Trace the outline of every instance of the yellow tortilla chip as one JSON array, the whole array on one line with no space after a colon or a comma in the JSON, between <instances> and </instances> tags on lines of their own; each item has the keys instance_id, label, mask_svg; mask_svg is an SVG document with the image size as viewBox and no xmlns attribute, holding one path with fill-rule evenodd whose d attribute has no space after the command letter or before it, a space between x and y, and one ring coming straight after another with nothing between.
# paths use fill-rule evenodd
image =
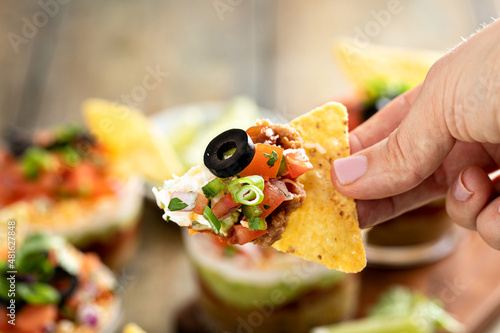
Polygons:
<instances>
[{"instance_id":1,"label":"yellow tortilla chip","mask_svg":"<svg viewBox=\"0 0 500 333\"><path fill-rule=\"evenodd\" d=\"M160 135L151 125L148 118L143 115L139 110L115 102L99 99L87 99L82 106L83 114L90 132L107 150L111 157L118 162L123 162L119 166L141 174L149 179L160 183L167 179L171 179L173 174L182 174L184 167L168 139Z\"/></svg>"},{"instance_id":2,"label":"yellow tortilla chip","mask_svg":"<svg viewBox=\"0 0 500 333\"><path fill-rule=\"evenodd\" d=\"M430 50L380 45L378 44L368 44L358 45L355 39L344 38L337 40L334 46L334 55L337 62L346 75L356 86L358 90L365 91L367 87L375 82L384 82L398 84L404 84L410 87L414 87L424 80L430 67L440 58L444 55L442 52Z\"/></svg>"},{"instance_id":3,"label":"yellow tortilla chip","mask_svg":"<svg viewBox=\"0 0 500 333\"><path fill-rule=\"evenodd\" d=\"M303 205L290 215L288 225L280 240L272 245L275 249L312 261L317 262L329 268L348 273L360 272L366 265L366 258L357 217L356 205L353 199L345 197L334 188L331 182L330 171L334 159L349 156L349 147L347 129L347 111L342 104L331 102L293 120L290 125L300 133L306 144L306 152L314 168L300 177L300 182L304 185L307 196Z\"/></svg>"}]
</instances>

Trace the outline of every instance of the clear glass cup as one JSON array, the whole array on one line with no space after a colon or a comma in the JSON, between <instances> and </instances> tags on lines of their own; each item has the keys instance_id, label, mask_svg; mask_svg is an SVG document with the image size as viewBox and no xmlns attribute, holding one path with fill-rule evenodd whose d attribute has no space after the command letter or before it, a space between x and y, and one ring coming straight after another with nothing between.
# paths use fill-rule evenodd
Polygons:
<instances>
[{"instance_id":1,"label":"clear glass cup","mask_svg":"<svg viewBox=\"0 0 500 333\"><path fill-rule=\"evenodd\" d=\"M358 276L327 269L321 265L303 260L277 251L271 248L262 248L251 243L241 246L226 246L211 234L201 233L190 236L186 231L184 239L188 254L195 269L200 291L199 297L195 303L195 319L206 332L305 332L313 327L341 321L352 317L357 309L357 300L359 284Z\"/></svg>"}]
</instances>

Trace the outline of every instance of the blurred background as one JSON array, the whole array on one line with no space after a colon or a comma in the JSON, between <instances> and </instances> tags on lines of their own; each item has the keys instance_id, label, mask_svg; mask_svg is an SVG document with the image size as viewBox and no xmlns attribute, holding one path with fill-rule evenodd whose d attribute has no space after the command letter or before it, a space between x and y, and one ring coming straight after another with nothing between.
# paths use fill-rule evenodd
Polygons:
<instances>
[{"instance_id":1,"label":"blurred background","mask_svg":"<svg viewBox=\"0 0 500 333\"><path fill-rule=\"evenodd\" d=\"M293 115L300 114L348 89L332 59L331 45L337 36L346 35L365 41L446 51L476 31L480 25L499 15L500 4L499 0L396 0L395 13L377 23L377 12L387 10L391 1L322 1L306 4L301 1L208 0L178 1L85 1L71 0L28 2L6 0L1 3L0 30L3 37L0 41L0 66L3 79L0 90L1 124L14 123L27 128L44 127L79 118L79 106L84 99L93 96L131 103L149 114L175 105L210 100L224 100L238 94L245 94L255 99L259 105ZM157 81L152 81L145 93L137 87L151 71L157 73Z\"/></svg>"},{"instance_id":2,"label":"blurred background","mask_svg":"<svg viewBox=\"0 0 500 333\"><path fill-rule=\"evenodd\" d=\"M131 0L51 0L29 1L5 0L0 3L0 95L0 129L12 124L30 130L44 128L71 121L81 121L80 104L89 97L104 98L138 108L148 115L179 105L207 101L223 101L242 94L251 97L261 106L276 112L285 119L290 119L353 89L333 61L332 43L340 36L350 36L362 44L368 42L416 48L425 48L446 52L476 31L482 24L500 16L500 0L319 0L312 2L293 0L262 1L256 0L193 0L189 1ZM179 229L161 220L161 212L152 201L145 200L140 247L133 260L119 272L120 283L125 287L125 302L122 323L134 321L150 332L173 332L177 310L196 294L195 280L182 246ZM500 332L499 326L487 332Z\"/></svg>"}]
</instances>

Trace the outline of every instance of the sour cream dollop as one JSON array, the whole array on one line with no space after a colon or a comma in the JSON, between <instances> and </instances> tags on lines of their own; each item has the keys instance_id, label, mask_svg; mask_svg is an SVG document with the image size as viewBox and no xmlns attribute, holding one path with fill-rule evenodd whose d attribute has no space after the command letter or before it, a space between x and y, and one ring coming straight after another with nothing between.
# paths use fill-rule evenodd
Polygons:
<instances>
[{"instance_id":1,"label":"sour cream dollop","mask_svg":"<svg viewBox=\"0 0 500 333\"><path fill-rule=\"evenodd\" d=\"M185 174L180 177L174 175L173 179L165 181L163 185L158 188L154 187L152 190L157 202L157 205L165 211L163 217L166 221L167 218L181 226L187 227L192 225L192 221L197 221L202 224L210 226L207 220L201 215L191 212L170 211L168 208L172 193L177 191L186 192L194 192L203 194L201 188L210 181L216 178L203 164L192 168Z\"/></svg>"}]
</instances>

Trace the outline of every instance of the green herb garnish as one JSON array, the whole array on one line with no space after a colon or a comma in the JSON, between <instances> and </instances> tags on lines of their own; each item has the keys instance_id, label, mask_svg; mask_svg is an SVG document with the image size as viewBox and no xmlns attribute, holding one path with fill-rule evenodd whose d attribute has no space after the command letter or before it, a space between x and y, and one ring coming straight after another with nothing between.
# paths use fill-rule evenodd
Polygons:
<instances>
[{"instance_id":1,"label":"green herb garnish","mask_svg":"<svg viewBox=\"0 0 500 333\"><path fill-rule=\"evenodd\" d=\"M188 205L178 198L174 198L169 201L168 209L171 211L176 211L180 210L185 209Z\"/></svg>"},{"instance_id":2,"label":"green herb garnish","mask_svg":"<svg viewBox=\"0 0 500 333\"><path fill-rule=\"evenodd\" d=\"M60 295L56 289L47 283L36 282L34 283L17 283L17 291L19 295L22 299L28 303L33 304L37 304L58 303L60 300Z\"/></svg>"},{"instance_id":3,"label":"green herb garnish","mask_svg":"<svg viewBox=\"0 0 500 333\"><path fill-rule=\"evenodd\" d=\"M68 146L61 148L60 152L62 157L67 166L73 167L76 166L77 163L80 162L81 158L80 154L72 147L68 145Z\"/></svg>"},{"instance_id":4,"label":"green herb garnish","mask_svg":"<svg viewBox=\"0 0 500 333\"><path fill-rule=\"evenodd\" d=\"M263 153L265 157L269 159L267 163L270 167L273 167L277 160L278 160L278 156L279 157L277 152L273 150L271 154Z\"/></svg>"},{"instance_id":5,"label":"green herb garnish","mask_svg":"<svg viewBox=\"0 0 500 333\"><path fill-rule=\"evenodd\" d=\"M33 179L37 178L41 171L50 169L53 164L53 158L48 151L41 148L35 147L29 147L24 153L22 157L21 163L24 175L29 179Z\"/></svg>"},{"instance_id":6,"label":"green herb garnish","mask_svg":"<svg viewBox=\"0 0 500 333\"><path fill-rule=\"evenodd\" d=\"M263 206L265 210L266 208L266 210L270 208L270 206L265 204Z\"/></svg>"},{"instance_id":7,"label":"green herb garnish","mask_svg":"<svg viewBox=\"0 0 500 333\"><path fill-rule=\"evenodd\" d=\"M84 131L82 127L77 124L68 124L68 125L57 128L53 131L55 138L55 142L50 145L47 149L57 149L64 148L71 145L75 140L83 135Z\"/></svg>"}]
</instances>

